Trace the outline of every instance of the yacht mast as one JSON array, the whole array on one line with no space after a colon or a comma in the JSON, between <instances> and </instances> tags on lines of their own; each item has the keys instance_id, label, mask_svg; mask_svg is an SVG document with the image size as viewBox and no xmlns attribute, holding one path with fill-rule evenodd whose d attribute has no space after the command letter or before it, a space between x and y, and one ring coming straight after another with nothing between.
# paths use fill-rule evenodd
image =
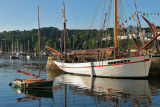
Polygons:
<instances>
[{"instance_id":1,"label":"yacht mast","mask_svg":"<svg viewBox=\"0 0 160 107\"><path fill-rule=\"evenodd\" d=\"M141 24L139 19L138 12L135 0L134 0L135 10L136 10L136 14L138 21L139 28L141 37L142 42L143 46L145 44L143 34L141 27Z\"/></svg>"},{"instance_id":2,"label":"yacht mast","mask_svg":"<svg viewBox=\"0 0 160 107\"><path fill-rule=\"evenodd\" d=\"M13 47L14 49L13 42L13 37L12 39L12 45L11 46L12 50L12 54L11 55L13 56L14 51Z\"/></svg>"},{"instance_id":3,"label":"yacht mast","mask_svg":"<svg viewBox=\"0 0 160 107\"><path fill-rule=\"evenodd\" d=\"M117 0L114 0L114 38L115 52L115 56L113 57L118 58L118 46L117 33Z\"/></svg>"},{"instance_id":4,"label":"yacht mast","mask_svg":"<svg viewBox=\"0 0 160 107\"><path fill-rule=\"evenodd\" d=\"M29 39L28 42L28 55L30 50L29 49Z\"/></svg>"},{"instance_id":5,"label":"yacht mast","mask_svg":"<svg viewBox=\"0 0 160 107\"><path fill-rule=\"evenodd\" d=\"M66 60L66 23L65 10L65 5L63 0L62 12L62 16L64 20L63 24L64 30L64 63Z\"/></svg>"},{"instance_id":6,"label":"yacht mast","mask_svg":"<svg viewBox=\"0 0 160 107\"><path fill-rule=\"evenodd\" d=\"M38 46L39 50L38 48L39 52L39 78L40 76L40 24L39 11L39 4L38 6Z\"/></svg>"}]
</instances>

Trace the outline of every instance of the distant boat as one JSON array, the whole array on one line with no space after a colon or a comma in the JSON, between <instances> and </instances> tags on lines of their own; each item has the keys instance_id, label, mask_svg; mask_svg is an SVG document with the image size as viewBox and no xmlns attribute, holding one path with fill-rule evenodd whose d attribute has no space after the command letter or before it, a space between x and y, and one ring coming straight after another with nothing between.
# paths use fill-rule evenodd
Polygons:
<instances>
[{"instance_id":1,"label":"distant boat","mask_svg":"<svg viewBox=\"0 0 160 107\"><path fill-rule=\"evenodd\" d=\"M38 29L39 27L38 32L38 36L39 52L39 75L36 75L32 74L19 70L17 70L17 72L27 75L32 76L31 78L27 79L16 79L9 84L9 85L13 85L11 86L25 89L41 89L45 90L52 89L53 84L53 80L47 80L43 78L40 78L40 30L39 15L39 5L38 7Z\"/></svg>"},{"instance_id":2,"label":"distant boat","mask_svg":"<svg viewBox=\"0 0 160 107\"><path fill-rule=\"evenodd\" d=\"M21 59L23 57L18 53L14 54L13 53L10 57L10 59Z\"/></svg>"},{"instance_id":3,"label":"distant boat","mask_svg":"<svg viewBox=\"0 0 160 107\"><path fill-rule=\"evenodd\" d=\"M26 57L28 59L32 58L31 57L29 53L30 52L29 47L29 39L28 41L28 51Z\"/></svg>"},{"instance_id":4,"label":"distant boat","mask_svg":"<svg viewBox=\"0 0 160 107\"><path fill-rule=\"evenodd\" d=\"M157 38L160 34L156 35L153 39L144 45L135 52L131 54L129 54L127 53L130 49L125 50L127 51L121 52L120 52L118 47L117 32L117 22L118 24L117 17L117 0L114 0L114 46L113 50L109 49L105 51L105 52L100 49L94 50L95 51L91 50L86 51L76 50L72 53L67 53L66 48L66 25L65 10L64 1L63 3L62 12L64 20L64 50L63 54L60 53L53 49L52 52L60 56L59 60L54 60L53 62L61 69L65 72L67 73L85 75L95 76L106 77L127 78L135 78L148 77L150 67L151 63L152 55L148 50L147 46ZM113 59L109 60L101 59L102 60L81 62L75 61L75 57L76 59L78 55L92 55L96 54L97 56L100 55L104 55L108 56L112 54L113 51L114 55ZM68 56L73 56L73 62L67 60L71 57ZM126 57L125 52L127 55Z\"/></svg>"},{"instance_id":5,"label":"distant boat","mask_svg":"<svg viewBox=\"0 0 160 107\"><path fill-rule=\"evenodd\" d=\"M30 55L26 55L26 58L29 59L32 57Z\"/></svg>"},{"instance_id":6,"label":"distant boat","mask_svg":"<svg viewBox=\"0 0 160 107\"><path fill-rule=\"evenodd\" d=\"M11 52L10 59L21 59L22 57L22 55L18 52L18 48L17 51L15 53L14 51L13 47L14 49L13 42L13 37L12 40L11 50L13 50ZM16 43L18 44L18 42ZM16 46L18 47L18 45Z\"/></svg>"}]
</instances>

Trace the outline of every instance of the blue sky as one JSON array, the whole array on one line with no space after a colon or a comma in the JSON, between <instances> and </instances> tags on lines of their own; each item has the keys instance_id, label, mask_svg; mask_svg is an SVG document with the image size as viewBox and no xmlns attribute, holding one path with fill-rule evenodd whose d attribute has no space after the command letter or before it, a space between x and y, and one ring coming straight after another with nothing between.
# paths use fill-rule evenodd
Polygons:
<instances>
[{"instance_id":1,"label":"blue sky","mask_svg":"<svg viewBox=\"0 0 160 107\"><path fill-rule=\"evenodd\" d=\"M37 28L37 11L38 3L40 6L40 21L41 27L47 27L52 26L57 27L61 29L62 27L61 9L63 0L0 0L0 31L21 30L30 30L34 28ZM76 29L95 28L99 28L101 20L103 5L104 7L104 0L65 0L66 10L67 24L67 28L72 29ZM153 13L153 12L160 13L160 7L159 9L160 0L136 0L137 6L139 11ZM120 0L118 1L122 1L125 15L126 15L126 18L130 17L133 12L134 14L134 7L133 0ZM160 16L156 15L152 15L155 25L160 25L160 21L159 23ZM131 24L136 25L136 21L130 20L129 25ZM147 26L145 22L141 20L142 24L142 26ZM152 19L149 15L149 19L152 23L153 21ZM95 14L98 6L99 6L96 16ZM110 0L106 0L108 4ZM111 27L113 22L110 22ZM97 16L94 18L92 17Z\"/></svg>"}]
</instances>

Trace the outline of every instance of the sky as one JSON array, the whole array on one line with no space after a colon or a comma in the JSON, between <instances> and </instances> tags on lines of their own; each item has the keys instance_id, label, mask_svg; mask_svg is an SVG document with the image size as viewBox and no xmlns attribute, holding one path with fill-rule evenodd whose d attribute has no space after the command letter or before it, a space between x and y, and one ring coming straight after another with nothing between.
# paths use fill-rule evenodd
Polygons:
<instances>
[{"instance_id":1,"label":"sky","mask_svg":"<svg viewBox=\"0 0 160 107\"><path fill-rule=\"evenodd\" d=\"M63 22L61 12L62 8L61 10L63 0L0 0L0 32L4 31L21 30L30 30L38 27L37 14L38 9L37 8L39 3L40 7L40 26L43 27L57 27L62 30L62 24ZM105 0L64 0L66 9L67 27L69 29L83 29L96 28L100 28L102 21L102 13L104 5ZM139 11L151 13L160 13L160 9L159 4L160 4L160 0L135 0ZM118 0L122 2L124 15L128 21L130 25L136 25L136 21L134 20L130 20L130 22L128 18L135 12L134 7L133 0ZM156 25L160 25L160 15L152 15L152 17L149 15L148 19ZM147 26L145 22L140 18L141 20L142 26ZM106 0L106 7L108 6L110 0ZM110 26L114 26L112 24L113 22L111 18L110 22Z\"/></svg>"}]
</instances>

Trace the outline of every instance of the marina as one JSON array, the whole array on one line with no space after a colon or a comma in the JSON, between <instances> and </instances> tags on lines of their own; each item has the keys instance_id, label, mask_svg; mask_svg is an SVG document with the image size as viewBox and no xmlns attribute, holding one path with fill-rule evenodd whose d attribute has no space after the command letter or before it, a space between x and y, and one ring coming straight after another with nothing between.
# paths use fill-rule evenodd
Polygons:
<instances>
[{"instance_id":1,"label":"marina","mask_svg":"<svg viewBox=\"0 0 160 107\"><path fill-rule=\"evenodd\" d=\"M159 0L152 2L148 0L144 2L137 0L84 0L76 1L62 0L58 1L50 0L23 1L19 0L15 1L5 0L0 3L1 10L0 25L0 94L0 107L84 107L156 107L160 106L160 65L160 27L159 18L160 14L158 8Z\"/></svg>"},{"instance_id":2,"label":"marina","mask_svg":"<svg viewBox=\"0 0 160 107\"><path fill-rule=\"evenodd\" d=\"M45 65L47 61L47 57L42 59L42 66L43 64L42 73L43 78L49 78L53 80L53 86L51 91L47 90L25 90L21 89L13 88L8 85L9 82L16 78L27 78L29 77L20 73L17 73L16 68L20 68L27 71L36 71L32 73L36 73L37 68L27 68L23 65L27 64L29 65L33 63L33 65L39 62L34 60L19 59L11 60L7 57L1 56L0 63L0 74L1 82L0 80L1 85L0 90L0 107L7 106L14 106L19 107L23 106L28 107L28 106L32 107L43 106L41 107L62 106L91 106L95 107L98 106L151 106L155 106L160 105L158 100L160 96L159 90L160 82L159 76L158 78L153 78L146 80L140 79L142 80L126 79L119 79L103 78L86 76L82 76L67 74L62 73L56 69L52 68L46 69Z\"/></svg>"}]
</instances>

